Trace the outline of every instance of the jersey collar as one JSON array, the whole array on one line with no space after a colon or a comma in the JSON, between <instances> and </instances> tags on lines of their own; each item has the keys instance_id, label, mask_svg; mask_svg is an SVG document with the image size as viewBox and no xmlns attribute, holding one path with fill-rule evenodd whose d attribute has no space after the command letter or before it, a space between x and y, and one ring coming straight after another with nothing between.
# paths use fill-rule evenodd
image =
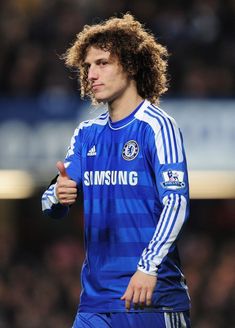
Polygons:
<instances>
[{"instance_id":1,"label":"jersey collar","mask_svg":"<svg viewBox=\"0 0 235 328\"><path fill-rule=\"evenodd\" d=\"M135 115L137 112L142 106L144 102L144 99L131 113L131 114L124 118L118 121L112 122L110 116L108 122L111 129L120 129L124 127L129 124L136 119L135 116Z\"/></svg>"}]
</instances>

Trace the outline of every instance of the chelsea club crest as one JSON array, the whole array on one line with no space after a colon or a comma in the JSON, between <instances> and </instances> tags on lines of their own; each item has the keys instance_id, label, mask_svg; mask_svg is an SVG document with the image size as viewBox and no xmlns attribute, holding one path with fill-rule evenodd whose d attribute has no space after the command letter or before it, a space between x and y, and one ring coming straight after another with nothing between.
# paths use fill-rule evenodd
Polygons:
<instances>
[{"instance_id":1,"label":"chelsea club crest","mask_svg":"<svg viewBox=\"0 0 235 328\"><path fill-rule=\"evenodd\" d=\"M127 142L126 142L123 148L122 152L122 156L125 160L130 161L136 158L139 152L139 146L135 140L131 140Z\"/></svg>"}]
</instances>

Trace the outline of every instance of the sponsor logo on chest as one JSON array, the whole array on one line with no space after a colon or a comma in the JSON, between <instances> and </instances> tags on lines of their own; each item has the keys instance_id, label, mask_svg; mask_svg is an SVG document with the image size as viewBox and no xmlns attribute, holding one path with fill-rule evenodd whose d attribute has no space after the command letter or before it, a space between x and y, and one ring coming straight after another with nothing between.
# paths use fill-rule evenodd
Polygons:
<instances>
[{"instance_id":1,"label":"sponsor logo on chest","mask_svg":"<svg viewBox=\"0 0 235 328\"><path fill-rule=\"evenodd\" d=\"M132 171L124 170L86 170L84 173L84 186L101 185L127 185L134 186L138 184L138 172L131 170ZM139 147L138 143L134 140L130 140L124 144L121 154L123 159L127 161L131 161L135 159L139 152ZM88 150L86 154L87 157L95 157L97 154L96 145L92 145Z\"/></svg>"},{"instance_id":2,"label":"sponsor logo on chest","mask_svg":"<svg viewBox=\"0 0 235 328\"><path fill-rule=\"evenodd\" d=\"M110 170L103 170L97 171L99 170L95 171L85 171L84 174L84 184L85 186L98 185L128 185L133 186L137 185L138 181L138 174L136 171Z\"/></svg>"}]
</instances>

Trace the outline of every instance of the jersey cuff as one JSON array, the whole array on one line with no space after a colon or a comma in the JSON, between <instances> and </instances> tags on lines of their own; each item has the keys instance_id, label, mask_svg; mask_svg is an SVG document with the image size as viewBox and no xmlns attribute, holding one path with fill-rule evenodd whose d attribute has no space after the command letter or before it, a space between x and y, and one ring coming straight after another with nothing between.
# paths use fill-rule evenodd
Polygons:
<instances>
[{"instance_id":1,"label":"jersey cuff","mask_svg":"<svg viewBox=\"0 0 235 328\"><path fill-rule=\"evenodd\" d=\"M48 195L48 197L49 201L53 204L57 204L59 203L59 199L57 197L56 193L56 189L57 183L55 183L53 189L53 195Z\"/></svg>"},{"instance_id":2,"label":"jersey cuff","mask_svg":"<svg viewBox=\"0 0 235 328\"><path fill-rule=\"evenodd\" d=\"M137 266L137 270L149 275L153 276L157 276L158 275L157 270L158 269L147 271L147 270L142 268L142 267Z\"/></svg>"}]
</instances>

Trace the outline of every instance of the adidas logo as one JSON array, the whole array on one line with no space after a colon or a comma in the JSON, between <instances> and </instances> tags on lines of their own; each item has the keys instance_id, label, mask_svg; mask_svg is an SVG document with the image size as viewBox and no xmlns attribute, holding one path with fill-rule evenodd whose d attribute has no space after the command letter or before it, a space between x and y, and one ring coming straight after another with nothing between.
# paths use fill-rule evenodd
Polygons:
<instances>
[{"instance_id":1,"label":"adidas logo","mask_svg":"<svg viewBox=\"0 0 235 328\"><path fill-rule=\"evenodd\" d=\"M96 149L95 145L88 151L87 156L96 156Z\"/></svg>"}]
</instances>

